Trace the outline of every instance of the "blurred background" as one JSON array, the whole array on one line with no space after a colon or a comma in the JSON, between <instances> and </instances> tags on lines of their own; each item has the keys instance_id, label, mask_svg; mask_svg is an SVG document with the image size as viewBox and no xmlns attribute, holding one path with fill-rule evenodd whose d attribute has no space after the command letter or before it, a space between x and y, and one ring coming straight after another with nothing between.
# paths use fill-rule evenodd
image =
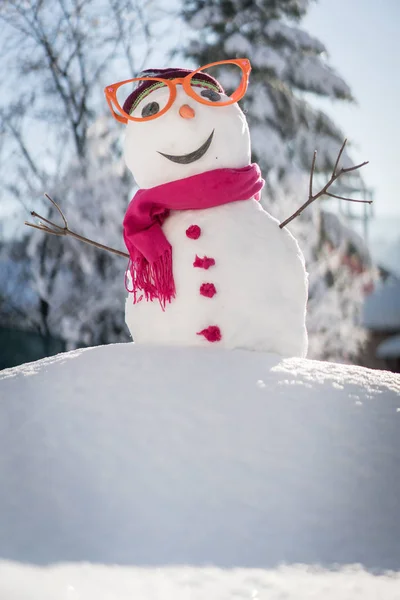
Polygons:
<instances>
[{"instance_id":1,"label":"blurred background","mask_svg":"<svg viewBox=\"0 0 400 600\"><path fill-rule=\"evenodd\" d=\"M259 163L267 182L262 199L265 209L282 221L307 200L309 175L314 149L317 153L315 190L328 181L344 138L349 138L341 165L349 166L369 159L370 165L339 180L331 190L335 195L373 201L372 205L325 197L312 205L289 225L305 254L309 276L308 328L310 340L309 357L400 371L400 170L395 162L397 157L400 56L398 29L400 6L397 0L369 3L353 0L174 0L167 4L160 0L2 0L0 7L1 92L0 97L0 369L78 347L130 340L124 321L124 275L126 260L69 238L47 235L24 225L32 210L53 221L60 219L42 193L48 192L61 206L73 231L123 251L122 219L136 186L124 165L122 147L124 128L111 118L102 91L110 83L136 76L144 68L174 66L196 67L222 59L245 56L253 63L249 90L242 102L252 133L253 160Z\"/></svg>"}]
</instances>

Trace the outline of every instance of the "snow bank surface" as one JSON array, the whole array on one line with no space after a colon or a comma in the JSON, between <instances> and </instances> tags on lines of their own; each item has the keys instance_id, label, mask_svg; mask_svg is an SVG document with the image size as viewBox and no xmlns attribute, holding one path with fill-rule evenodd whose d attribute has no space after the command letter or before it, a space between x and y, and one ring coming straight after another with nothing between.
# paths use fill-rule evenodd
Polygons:
<instances>
[{"instance_id":1,"label":"snow bank surface","mask_svg":"<svg viewBox=\"0 0 400 600\"><path fill-rule=\"evenodd\" d=\"M161 348L122 344L77 351L0 372L0 578L0 598L17 600L141 598L191 599L204 598L315 598L399 598L400 582L397 575L379 575L386 570L400 571L400 378L393 373L252 352L196 348ZM348 564L361 563L359 570L349 571Z\"/></svg>"},{"instance_id":2,"label":"snow bank surface","mask_svg":"<svg viewBox=\"0 0 400 600\"><path fill-rule=\"evenodd\" d=\"M0 563L0 591L2 600L159 600L342 600L399 600L400 576L394 573L381 576L376 576L359 567L349 567L334 571L308 567L304 565L284 566L269 570L236 568L229 570L213 567L172 567L150 568L92 565L60 565L49 567L22 566L14 563Z\"/></svg>"}]
</instances>

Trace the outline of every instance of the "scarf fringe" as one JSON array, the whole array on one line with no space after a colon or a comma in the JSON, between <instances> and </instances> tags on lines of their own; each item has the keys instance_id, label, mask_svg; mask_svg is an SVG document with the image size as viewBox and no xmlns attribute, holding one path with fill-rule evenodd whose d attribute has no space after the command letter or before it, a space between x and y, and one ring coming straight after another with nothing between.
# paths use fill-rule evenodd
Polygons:
<instances>
[{"instance_id":1,"label":"scarf fringe","mask_svg":"<svg viewBox=\"0 0 400 600\"><path fill-rule=\"evenodd\" d=\"M128 292L133 295L133 300L134 304L138 303L144 298L148 301L158 300L162 309L165 310L166 302L170 303L175 296L176 291L174 282L172 266L172 250L169 248L154 262L150 264L143 255L139 255L133 260L129 261L128 268L125 277L125 287ZM131 276L132 286L130 290L128 286L128 279L127 274L128 270ZM138 295L142 290L143 294Z\"/></svg>"}]
</instances>

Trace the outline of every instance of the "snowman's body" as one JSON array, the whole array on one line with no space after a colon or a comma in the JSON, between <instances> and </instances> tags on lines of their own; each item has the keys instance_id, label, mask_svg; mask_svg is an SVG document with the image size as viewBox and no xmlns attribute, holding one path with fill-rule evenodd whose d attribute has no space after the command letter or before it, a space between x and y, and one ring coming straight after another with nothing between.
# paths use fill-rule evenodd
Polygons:
<instances>
[{"instance_id":1,"label":"snowman's body","mask_svg":"<svg viewBox=\"0 0 400 600\"><path fill-rule=\"evenodd\" d=\"M277 221L265 212L256 200L252 199L203 210L179 211L170 215L163 228L173 250L173 267L176 290L176 298L162 310L158 300L133 304L132 295L128 296L126 304L126 323L138 343L157 343L205 346L211 344L199 332L211 326L218 326L222 336L218 344L228 348L243 348L268 351L284 355L305 356L307 345L304 309L307 293L304 275L304 262L297 243L290 233L279 229ZM197 257L215 259L215 264L207 268L193 266ZM187 231L194 225L200 229L200 236L196 239L187 236ZM203 284L213 284L205 289ZM208 295L200 294L203 289Z\"/></svg>"},{"instance_id":2,"label":"snowman's body","mask_svg":"<svg viewBox=\"0 0 400 600\"><path fill-rule=\"evenodd\" d=\"M163 231L172 248L173 267L176 295L163 309L158 300L135 302L131 293L126 300L126 321L135 342L141 343L210 346L214 340L219 346L269 351L286 356L305 356L307 349L307 335L305 325L305 310L307 298L307 282L303 257L295 239L287 230L279 228L278 221L264 211L257 200L253 198L204 209L172 211L163 224ZM161 117L144 123L128 122L125 150L126 161L141 188L149 188L218 168L240 168L250 164L250 141L246 119L237 104L219 108L198 105L179 88L175 105ZM203 144L210 131L214 131L212 143L205 155L189 164L175 164L160 154L182 155ZM194 118L180 118L179 108L183 103L193 108ZM217 340L210 339L200 332L216 327L220 334ZM150 93L152 102L162 97L163 90L159 89Z\"/></svg>"}]
</instances>

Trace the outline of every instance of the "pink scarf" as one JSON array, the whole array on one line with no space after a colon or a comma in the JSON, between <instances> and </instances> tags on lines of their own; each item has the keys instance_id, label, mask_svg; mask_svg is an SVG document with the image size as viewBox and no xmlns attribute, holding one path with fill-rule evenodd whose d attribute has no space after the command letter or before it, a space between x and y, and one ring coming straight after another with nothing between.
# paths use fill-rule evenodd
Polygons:
<instances>
[{"instance_id":1,"label":"pink scarf","mask_svg":"<svg viewBox=\"0 0 400 600\"><path fill-rule=\"evenodd\" d=\"M143 296L137 297L139 291L143 292L146 300L158 299L162 307L175 297L175 287L172 264L172 248L162 230L162 225L171 210L205 209L236 201L250 199L254 197L258 200L260 191L264 184L258 165L252 164L240 169L217 169L147 189L140 189L129 204L123 223L125 243L130 256L128 268L132 279L132 289L126 289L134 294L134 303L140 301Z\"/></svg>"}]
</instances>

